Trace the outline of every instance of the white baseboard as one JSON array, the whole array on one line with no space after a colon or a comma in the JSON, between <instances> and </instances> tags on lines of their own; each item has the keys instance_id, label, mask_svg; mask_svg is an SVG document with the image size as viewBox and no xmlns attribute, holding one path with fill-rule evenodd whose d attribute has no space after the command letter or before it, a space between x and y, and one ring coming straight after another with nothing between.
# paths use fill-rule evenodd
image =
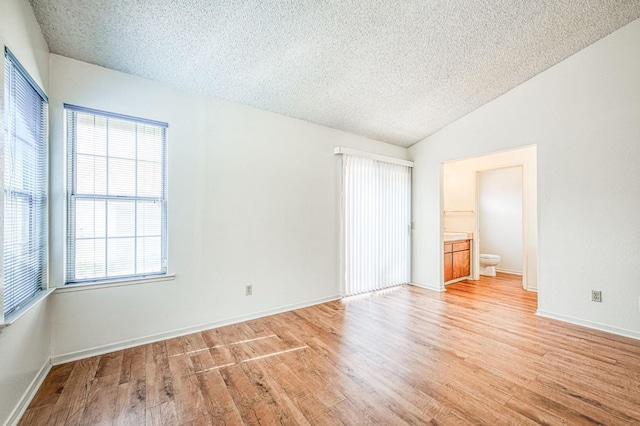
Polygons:
<instances>
[{"instance_id":1,"label":"white baseboard","mask_svg":"<svg viewBox=\"0 0 640 426\"><path fill-rule=\"evenodd\" d=\"M496 266L496 271L508 274L522 276L522 272L520 271L516 271L507 269L497 268Z\"/></svg>"},{"instance_id":2,"label":"white baseboard","mask_svg":"<svg viewBox=\"0 0 640 426\"><path fill-rule=\"evenodd\" d=\"M538 310L535 315L582 326L601 331L607 332L618 335L635 339L640 340L640 332L628 330L593 322L571 317Z\"/></svg>"},{"instance_id":3,"label":"white baseboard","mask_svg":"<svg viewBox=\"0 0 640 426\"><path fill-rule=\"evenodd\" d=\"M198 325L155 334L91 348L59 355L52 356L51 361L52 365L57 365L90 357L151 343L219 327L259 318L332 301L340 299L342 296L336 295L295 304L287 305L276 308L266 310Z\"/></svg>"},{"instance_id":4,"label":"white baseboard","mask_svg":"<svg viewBox=\"0 0 640 426\"><path fill-rule=\"evenodd\" d=\"M507 274L514 275L522 277L523 276L522 272L505 269L502 269L496 268L496 272L499 272ZM528 282L527 281L525 291L537 292L537 283L530 283Z\"/></svg>"},{"instance_id":5,"label":"white baseboard","mask_svg":"<svg viewBox=\"0 0 640 426\"><path fill-rule=\"evenodd\" d=\"M441 292L445 291L445 289L439 285L435 286L429 284L414 282L412 282L408 284L415 286L423 288L430 290Z\"/></svg>"},{"instance_id":6,"label":"white baseboard","mask_svg":"<svg viewBox=\"0 0 640 426\"><path fill-rule=\"evenodd\" d=\"M32 400L48 374L52 367L50 360L47 360L43 366L40 369L23 394L19 401L10 414L3 426L13 426L17 425Z\"/></svg>"},{"instance_id":7,"label":"white baseboard","mask_svg":"<svg viewBox=\"0 0 640 426\"><path fill-rule=\"evenodd\" d=\"M471 280L473 278L470 276L465 276L467 277L456 278L458 279L448 281L444 283L445 288L447 287L445 286L452 284L467 280Z\"/></svg>"}]
</instances>

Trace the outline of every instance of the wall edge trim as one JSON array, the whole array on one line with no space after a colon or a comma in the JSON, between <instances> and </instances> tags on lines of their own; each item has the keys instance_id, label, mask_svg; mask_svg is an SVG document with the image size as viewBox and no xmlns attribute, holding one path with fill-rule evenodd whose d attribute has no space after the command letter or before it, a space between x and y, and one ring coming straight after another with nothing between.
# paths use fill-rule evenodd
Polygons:
<instances>
[{"instance_id":1,"label":"wall edge trim","mask_svg":"<svg viewBox=\"0 0 640 426\"><path fill-rule=\"evenodd\" d=\"M18 424L37 392L41 386L52 367L52 363L49 357L42 366L25 391L12 411L4 424L5 426Z\"/></svg>"},{"instance_id":2,"label":"wall edge trim","mask_svg":"<svg viewBox=\"0 0 640 426\"><path fill-rule=\"evenodd\" d=\"M325 297L306 301L247 314L196 325L122 341L58 355L51 357L51 365L56 365L79 360L116 351L130 348L203 331L254 319L260 318L316 305L332 301L341 299L341 295L333 295Z\"/></svg>"},{"instance_id":3,"label":"wall edge trim","mask_svg":"<svg viewBox=\"0 0 640 426\"><path fill-rule=\"evenodd\" d=\"M536 313L537 316L543 317L585 327L596 330L634 339L640 340L640 332L616 327L589 321L569 316L538 310Z\"/></svg>"},{"instance_id":4,"label":"wall edge trim","mask_svg":"<svg viewBox=\"0 0 640 426\"><path fill-rule=\"evenodd\" d=\"M496 267L496 271L512 275L523 276L523 272L521 271L517 271L508 269L504 269Z\"/></svg>"},{"instance_id":5,"label":"wall edge trim","mask_svg":"<svg viewBox=\"0 0 640 426\"><path fill-rule=\"evenodd\" d=\"M445 288L441 286L436 286L424 283L421 283L413 281L409 283L411 285L429 290L440 292L444 292Z\"/></svg>"}]
</instances>

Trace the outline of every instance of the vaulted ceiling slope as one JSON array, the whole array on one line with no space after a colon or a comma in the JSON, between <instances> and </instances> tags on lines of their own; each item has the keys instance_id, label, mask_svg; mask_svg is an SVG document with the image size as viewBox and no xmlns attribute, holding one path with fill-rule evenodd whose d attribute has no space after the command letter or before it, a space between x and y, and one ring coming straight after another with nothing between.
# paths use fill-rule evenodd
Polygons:
<instances>
[{"instance_id":1,"label":"vaulted ceiling slope","mask_svg":"<svg viewBox=\"0 0 640 426\"><path fill-rule=\"evenodd\" d=\"M406 147L418 141L628 23L640 17L640 0L295 0L124 0L30 0L51 52L161 82Z\"/></svg>"}]
</instances>

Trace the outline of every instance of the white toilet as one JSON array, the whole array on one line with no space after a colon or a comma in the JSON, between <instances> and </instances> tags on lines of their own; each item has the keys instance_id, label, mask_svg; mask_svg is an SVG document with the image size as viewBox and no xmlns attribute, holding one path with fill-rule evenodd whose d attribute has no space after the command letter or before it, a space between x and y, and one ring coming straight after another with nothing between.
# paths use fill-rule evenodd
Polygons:
<instances>
[{"instance_id":1,"label":"white toilet","mask_svg":"<svg viewBox=\"0 0 640 426\"><path fill-rule=\"evenodd\" d=\"M496 277L496 271L495 266L501 261L501 257L499 255L489 254L480 254L479 258L479 262L480 266L479 269L479 273L482 275Z\"/></svg>"}]
</instances>

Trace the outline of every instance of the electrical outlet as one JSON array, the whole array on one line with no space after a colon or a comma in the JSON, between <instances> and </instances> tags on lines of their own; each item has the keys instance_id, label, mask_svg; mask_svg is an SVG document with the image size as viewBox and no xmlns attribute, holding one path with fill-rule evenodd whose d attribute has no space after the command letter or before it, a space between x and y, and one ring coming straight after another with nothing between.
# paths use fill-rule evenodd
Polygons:
<instances>
[{"instance_id":1,"label":"electrical outlet","mask_svg":"<svg viewBox=\"0 0 640 426\"><path fill-rule=\"evenodd\" d=\"M602 296L601 291L596 290L592 290L592 301L595 302L602 302Z\"/></svg>"},{"instance_id":2,"label":"electrical outlet","mask_svg":"<svg viewBox=\"0 0 640 426\"><path fill-rule=\"evenodd\" d=\"M246 295L248 296L252 295L252 285L246 285Z\"/></svg>"}]
</instances>

